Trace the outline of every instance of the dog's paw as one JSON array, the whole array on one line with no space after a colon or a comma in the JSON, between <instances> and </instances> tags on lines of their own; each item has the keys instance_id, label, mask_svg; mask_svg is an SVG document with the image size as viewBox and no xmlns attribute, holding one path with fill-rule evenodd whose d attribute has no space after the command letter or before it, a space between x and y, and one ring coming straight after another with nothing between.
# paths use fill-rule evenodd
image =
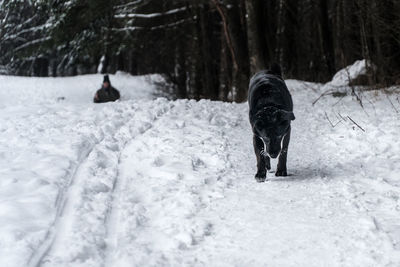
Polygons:
<instances>
[{"instance_id":1,"label":"dog's paw","mask_svg":"<svg viewBox=\"0 0 400 267\"><path fill-rule=\"evenodd\" d=\"M265 182L266 178L266 173L257 173L255 176L256 181L260 183L263 182Z\"/></svg>"},{"instance_id":2,"label":"dog's paw","mask_svg":"<svg viewBox=\"0 0 400 267\"><path fill-rule=\"evenodd\" d=\"M287 176L287 171L285 170L278 170L275 172L275 176L278 176L276 177L281 176Z\"/></svg>"}]
</instances>

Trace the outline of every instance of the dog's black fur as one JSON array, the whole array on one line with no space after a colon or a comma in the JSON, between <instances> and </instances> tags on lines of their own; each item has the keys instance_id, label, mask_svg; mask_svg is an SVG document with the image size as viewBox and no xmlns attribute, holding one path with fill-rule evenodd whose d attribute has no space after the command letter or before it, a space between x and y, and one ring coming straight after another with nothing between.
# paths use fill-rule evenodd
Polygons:
<instances>
[{"instance_id":1,"label":"dog's black fur","mask_svg":"<svg viewBox=\"0 0 400 267\"><path fill-rule=\"evenodd\" d=\"M270 161L270 157L275 158L279 156L277 168L275 176L287 176L287 171L286 162L291 129L290 122L295 119L293 112L293 105L291 96L282 77L281 69L279 65L273 64L270 69L259 72L252 77L250 81L248 96L250 122L253 132L253 143L254 149L257 159L257 172L255 176L257 181L262 182L266 180L266 169L271 170Z\"/></svg>"}]
</instances>

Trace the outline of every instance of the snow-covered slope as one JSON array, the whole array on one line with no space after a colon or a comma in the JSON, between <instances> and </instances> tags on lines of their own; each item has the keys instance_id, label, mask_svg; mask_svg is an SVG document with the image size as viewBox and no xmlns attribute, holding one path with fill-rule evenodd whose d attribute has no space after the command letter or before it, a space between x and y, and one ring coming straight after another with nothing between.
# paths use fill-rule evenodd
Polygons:
<instances>
[{"instance_id":1,"label":"snow-covered slope","mask_svg":"<svg viewBox=\"0 0 400 267\"><path fill-rule=\"evenodd\" d=\"M293 96L296 114L288 156L289 177L277 178L268 172L269 181L261 184L255 182L255 157L253 153L246 104L230 104L222 102L155 99L151 96L154 89L143 77L111 77L111 81L122 93L122 102L96 105L90 102L102 76L91 75L67 78L34 78L0 77L0 266L271 266L400 266L400 161L399 104L397 95L367 93L363 95L364 109L349 96L342 98L323 97L313 107L312 103L320 94L320 86L292 80L286 81ZM57 100L62 95L66 100Z\"/></svg>"},{"instance_id":2,"label":"snow-covered slope","mask_svg":"<svg viewBox=\"0 0 400 267\"><path fill-rule=\"evenodd\" d=\"M0 107L15 105L40 104L44 103L49 104L60 102L65 102L73 104L83 104L85 105L93 100L94 92L101 87L103 76L99 74L85 75L72 77L52 78L27 77L23 78L11 76L4 76L0 75ZM132 76L123 72L117 72L117 75L109 75L112 85L121 92L121 100L134 99L152 99L154 93L159 94L154 85L149 85L153 82L164 82L163 78L159 75L150 75L132 78Z\"/></svg>"}]
</instances>

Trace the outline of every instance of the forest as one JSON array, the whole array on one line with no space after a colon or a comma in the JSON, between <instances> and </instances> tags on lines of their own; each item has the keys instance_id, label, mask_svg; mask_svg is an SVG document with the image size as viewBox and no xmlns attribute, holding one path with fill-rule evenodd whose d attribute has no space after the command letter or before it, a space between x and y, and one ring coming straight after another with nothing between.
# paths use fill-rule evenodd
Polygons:
<instances>
[{"instance_id":1,"label":"forest","mask_svg":"<svg viewBox=\"0 0 400 267\"><path fill-rule=\"evenodd\" d=\"M179 98L206 99L241 102L246 100L249 79L256 71L267 68L273 62L280 63L285 77L316 82L328 82L337 71L359 59L367 59L369 72L357 83L379 88L400 83L400 1L394 0L178 0L1 0L0 5L0 74L26 76L69 76L93 73L114 73L118 70L137 75L152 73L162 73L174 87Z\"/></svg>"},{"instance_id":2,"label":"forest","mask_svg":"<svg viewBox=\"0 0 400 267\"><path fill-rule=\"evenodd\" d=\"M0 0L0 267L138 267L179 266L198 267L333 266L400 267L400 0Z\"/></svg>"}]
</instances>

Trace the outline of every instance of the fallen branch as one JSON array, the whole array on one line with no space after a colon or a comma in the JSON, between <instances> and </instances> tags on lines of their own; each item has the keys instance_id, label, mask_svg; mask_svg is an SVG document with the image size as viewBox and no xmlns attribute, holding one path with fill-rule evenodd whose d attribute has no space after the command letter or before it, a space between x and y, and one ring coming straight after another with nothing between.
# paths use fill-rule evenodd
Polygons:
<instances>
[{"instance_id":1,"label":"fallen branch","mask_svg":"<svg viewBox=\"0 0 400 267\"><path fill-rule=\"evenodd\" d=\"M346 117L348 118L359 128L364 132L366 131L358 124L349 116Z\"/></svg>"},{"instance_id":2,"label":"fallen branch","mask_svg":"<svg viewBox=\"0 0 400 267\"><path fill-rule=\"evenodd\" d=\"M313 101L312 106L313 106L323 97L330 94L334 94L333 93L332 91L328 91L323 93L317 98L317 99Z\"/></svg>"}]
</instances>

